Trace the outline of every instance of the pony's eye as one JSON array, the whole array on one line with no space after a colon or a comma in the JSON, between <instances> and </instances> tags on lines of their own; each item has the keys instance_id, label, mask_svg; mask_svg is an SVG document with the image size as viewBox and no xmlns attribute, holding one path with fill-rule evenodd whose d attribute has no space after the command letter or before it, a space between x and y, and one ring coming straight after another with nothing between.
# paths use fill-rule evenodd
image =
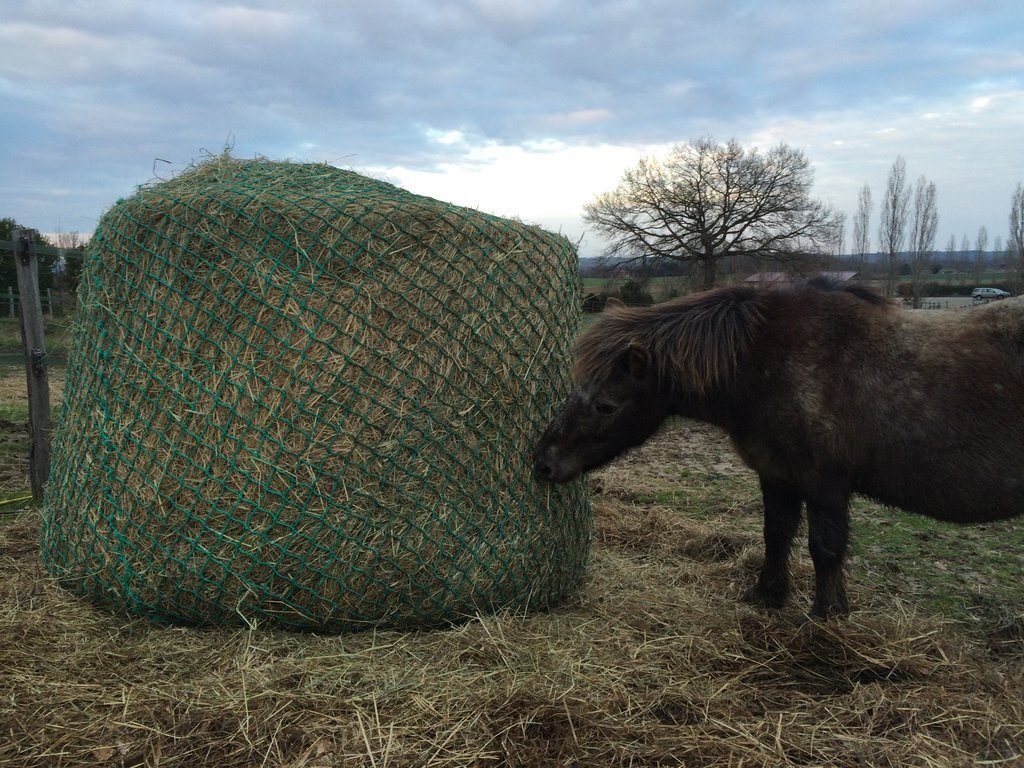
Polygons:
<instances>
[{"instance_id":1,"label":"pony's eye","mask_svg":"<svg viewBox=\"0 0 1024 768\"><path fill-rule=\"evenodd\" d=\"M595 403L595 409L598 414L605 415L612 415L619 407L617 403L607 400L600 400Z\"/></svg>"}]
</instances>

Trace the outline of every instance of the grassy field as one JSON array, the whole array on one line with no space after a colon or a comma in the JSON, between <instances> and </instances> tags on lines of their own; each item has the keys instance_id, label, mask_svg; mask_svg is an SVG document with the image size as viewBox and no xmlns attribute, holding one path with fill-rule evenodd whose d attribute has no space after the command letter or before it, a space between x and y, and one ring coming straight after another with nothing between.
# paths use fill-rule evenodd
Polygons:
<instances>
[{"instance_id":1,"label":"grassy field","mask_svg":"<svg viewBox=\"0 0 1024 768\"><path fill-rule=\"evenodd\" d=\"M692 289L684 278L674 277L658 277L647 280L645 290L649 291L656 302L663 301L669 298L688 292ZM595 293L613 294L619 290L628 278L598 278L588 277L582 279L584 295Z\"/></svg>"},{"instance_id":2,"label":"grassy field","mask_svg":"<svg viewBox=\"0 0 1024 768\"><path fill-rule=\"evenodd\" d=\"M31 493L28 472L28 416L27 383L19 320L0 317L0 521L12 518L30 506ZM51 392L51 407L57 407L63 391L64 373L63 360L68 350L70 318L60 318L56 320L47 320L44 325L48 354L59 363L48 368L48 376Z\"/></svg>"},{"instance_id":3,"label":"grassy field","mask_svg":"<svg viewBox=\"0 0 1024 768\"><path fill-rule=\"evenodd\" d=\"M44 334L46 341L47 353L61 356L66 355L69 348L71 316L44 319ZM4 356L21 355L23 350L19 319L3 317L0 320L0 355Z\"/></svg>"}]
</instances>

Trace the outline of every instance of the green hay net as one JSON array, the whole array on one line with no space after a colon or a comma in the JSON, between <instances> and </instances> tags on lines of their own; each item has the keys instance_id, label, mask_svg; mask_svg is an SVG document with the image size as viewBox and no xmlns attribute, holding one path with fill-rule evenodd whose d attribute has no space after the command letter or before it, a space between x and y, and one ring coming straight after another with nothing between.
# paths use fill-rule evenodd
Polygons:
<instances>
[{"instance_id":1,"label":"green hay net","mask_svg":"<svg viewBox=\"0 0 1024 768\"><path fill-rule=\"evenodd\" d=\"M237 160L220 156L118 203L102 218L86 259L41 534L45 565L64 585L105 605L160 621L195 624L268 623L326 631L443 625L483 611L548 607L578 586L587 558L592 523L584 483L554 488L533 481L531 448L568 388L568 354L580 318L576 253L567 239L526 225L443 203L332 166Z\"/></svg>"}]
</instances>

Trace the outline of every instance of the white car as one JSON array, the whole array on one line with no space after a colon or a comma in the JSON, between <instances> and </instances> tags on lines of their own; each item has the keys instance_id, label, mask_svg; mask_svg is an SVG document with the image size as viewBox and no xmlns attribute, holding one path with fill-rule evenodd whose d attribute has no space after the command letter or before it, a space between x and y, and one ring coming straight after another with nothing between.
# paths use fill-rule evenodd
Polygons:
<instances>
[{"instance_id":1,"label":"white car","mask_svg":"<svg viewBox=\"0 0 1024 768\"><path fill-rule=\"evenodd\" d=\"M1006 291L997 288L989 287L977 287L972 292L972 296L975 301L998 299L1002 299L1008 297L1010 294Z\"/></svg>"}]
</instances>

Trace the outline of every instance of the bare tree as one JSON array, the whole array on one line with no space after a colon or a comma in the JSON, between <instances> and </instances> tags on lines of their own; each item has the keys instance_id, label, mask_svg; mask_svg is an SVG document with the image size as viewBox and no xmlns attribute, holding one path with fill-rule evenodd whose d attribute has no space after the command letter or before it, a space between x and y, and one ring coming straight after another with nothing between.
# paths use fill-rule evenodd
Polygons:
<instances>
[{"instance_id":1,"label":"bare tree","mask_svg":"<svg viewBox=\"0 0 1024 768\"><path fill-rule=\"evenodd\" d=\"M961 272L967 274L970 270L971 263L969 257L969 253L971 249L969 240L966 234L963 234L959 245L958 252L957 269Z\"/></svg>"},{"instance_id":2,"label":"bare tree","mask_svg":"<svg viewBox=\"0 0 1024 768\"><path fill-rule=\"evenodd\" d=\"M978 282L982 281L986 266L986 259L985 255L988 244L988 234L987 227L983 225L978 230L975 242L974 273L975 281Z\"/></svg>"},{"instance_id":3,"label":"bare tree","mask_svg":"<svg viewBox=\"0 0 1024 768\"><path fill-rule=\"evenodd\" d=\"M956 238L954 234L950 234L945 249L944 263L945 267L949 272L949 279L952 283L954 280L962 282L962 275L960 275L956 256L957 249Z\"/></svg>"},{"instance_id":4,"label":"bare tree","mask_svg":"<svg viewBox=\"0 0 1024 768\"><path fill-rule=\"evenodd\" d=\"M845 249L846 227L846 214L837 210L833 222L833 248L832 252L834 256L841 257Z\"/></svg>"},{"instance_id":5,"label":"bare tree","mask_svg":"<svg viewBox=\"0 0 1024 768\"><path fill-rule=\"evenodd\" d=\"M703 286L713 286L719 262L724 258L744 257L763 262L805 260L809 254L820 254L835 241L836 213L828 206L809 197L814 175L809 162L801 152L782 144L763 154L756 149L746 150L733 140L723 145L708 137L691 143L675 145L664 161L645 159L626 171L617 189L600 195L584 207L584 219L609 240L609 255L636 262L672 260L701 266Z\"/></svg>"},{"instance_id":6,"label":"bare tree","mask_svg":"<svg viewBox=\"0 0 1024 768\"><path fill-rule=\"evenodd\" d=\"M887 184L881 207L881 219L879 232L880 250L887 255L886 288L887 295L894 295L898 258L904 247L910 203L910 191L907 185L905 159L899 155L890 170L887 180Z\"/></svg>"},{"instance_id":7,"label":"bare tree","mask_svg":"<svg viewBox=\"0 0 1024 768\"><path fill-rule=\"evenodd\" d=\"M1011 208L1009 216L1009 234L1007 246L1008 266L1015 291L1019 292L1024 290L1024 187L1019 182L1011 198Z\"/></svg>"},{"instance_id":8,"label":"bare tree","mask_svg":"<svg viewBox=\"0 0 1024 768\"><path fill-rule=\"evenodd\" d=\"M911 223L910 247L912 256L911 271L911 280L913 307L920 308L926 272L933 255L934 245L938 225L937 196L935 184L929 181L922 174L917 181L914 196L913 212Z\"/></svg>"},{"instance_id":9,"label":"bare tree","mask_svg":"<svg viewBox=\"0 0 1024 768\"><path fill-rule=\"evenodd\" d=\"M983 225L979 227L975 242L975 248L977 252L982 253L987 252L988 242L988 232L986 226Z\"/></svg>"},{"instance_id":10,"label":"bare tree","mask_svg":"<svg viewBox=\"0 0 1024 768\"><path fill-rule=\"evenodd\" d=\"M82 270L82 253L87 243L87 238L83 237L78 231L65 232L59 229L55 237L55 246L70 251L78 251L78 254L63 253L54 269L55 283L60 290L69 290L73 292L77 290Z\"/></svg>"},{"instance_id":11,"label":"bare tree","mask_svg":"<svg viewBox=\"0 0 1024 768\"><path fill-rule=\"evenodd\" d=\"M79 249L84 246L85 240L78 231L65 232L59 229L55 236L55 246L64 249Z\"/></svg>"},{"instance_id":12,"label":"bare tree","mask_svg":"<svg viewBox=\"0 0 1024 768\"><path fill-rule=\"evenodd\" d=\"M853 223L853 250L858 268L862 270L870 247L870 221L872 209L872 199L870 186L865 184L858 195L858 206Z\"/></svg>"}]
</instances>

